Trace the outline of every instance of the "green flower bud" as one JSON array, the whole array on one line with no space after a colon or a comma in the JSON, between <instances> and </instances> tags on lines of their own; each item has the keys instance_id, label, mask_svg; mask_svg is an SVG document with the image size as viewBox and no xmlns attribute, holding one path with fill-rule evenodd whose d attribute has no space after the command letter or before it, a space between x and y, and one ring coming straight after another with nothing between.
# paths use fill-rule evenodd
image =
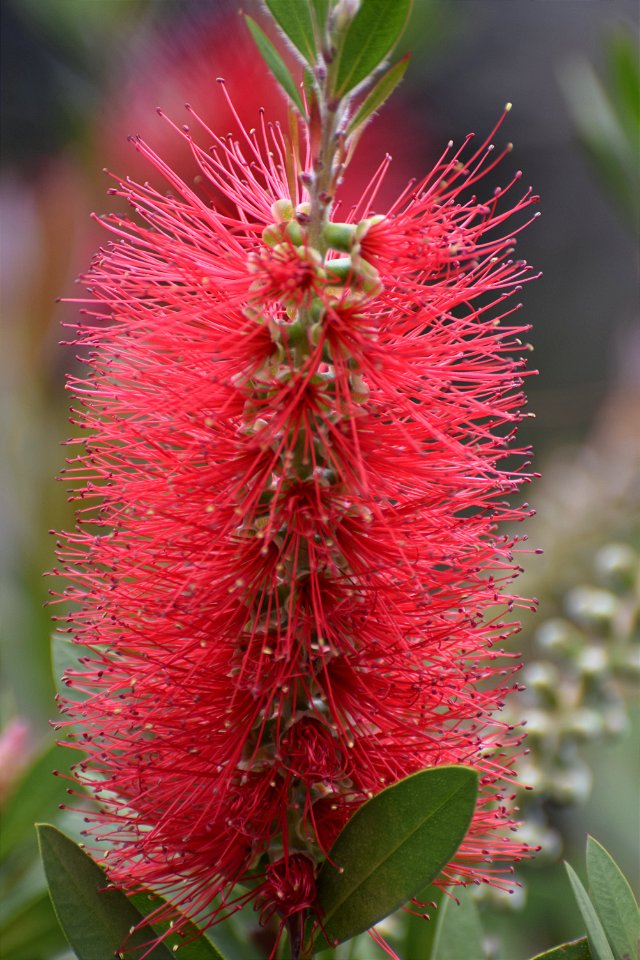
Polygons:
<instances>
[{"instance_id":1,"label":"green flower bud","mask_svg":"<svg viewBox=\"0 0 640 960\"><path fill-rule=\"evenodd\" d=\"M377 295L382 292L383 286L381 282L378 270L366 261L358 258L358 271L362 280L362 286L364 291L372 295Z\"/></svg>"},{"instance_id":2,"label":"green flower bud","mask_svg":"<svg viewBox=\"0 0 640 960\"><path fill-rule=\"evenodd\" d=\"M352 374L350 378L351 386L351 395L353 403L360 404L365 402L368 400L370 391L368 386L360 375L356 374Z\"/></svg>"},{"instance_id":3,"label":"green flower bud","mask_svg":"<svg viewBox=\"0 0 640 960\"><path fill-rule=\"evenodd\" d=\"M568 592L565 598L565 607L570 616L580 625L587 629L609 633L619 608L619 602L615 595L608 591L591 587L577 587Z\"/></svg>"},{"instance_id":4,"label":"green flower bud","mask_svg":"<svg viewBox=\"0 0 640 960\"><path fill-rule=\"evenodd\" d=\"M635 680L640 679L640 648L636 645L625 652L621 658L620 662L616 661L616 669L627 676Z\"/></svg>"},{"instance_id":5,"label":"green flower bud","mask_svg":"<svg viewBox=\"0 0 640 960\"><path fill-rule=\"evenodd\" d=\"M298 318L293 323L282 326L283 336L289 345L294 346L304 340L306 332L305 328Z\"/></svg>"},{"instance_id":6,"label":"green flower bud","mask_svg":"<svg viewBox=\"0 0 640 960\"><path fill-rule=\"evenodd\" d=\"M333 282L339 283L344 282L350 277L354 276L354 271L352 261L350 257L344 257L327 261L325 265L329 279Z\"/></svg>"},{"instance_id":7,"label":"green flower bud","mask_svg":"<svg viewBox=\"0 0 640 960\"><path fill-rule=\"evenodd\" d=\"M546 739L553 734L554 724L552 717L543 710L537 709L530 709L527 714L526 730L528 739L539 741Z\"/></svg>"},{"instance_id":8,"label":"green flower bud","mask_svg":"<svg viewBox=\"0 0 640 960\"><path fill-rule=\"evenodd\" d=\"M306 234L298 222L293 220L286 224L285 233L288 239L296 246L302 246L305 242L306 238Z\"/></svg>"},{"instance_id":9,"label":"green flower bud","mask_svg":"<svg viewBox=\"0 0 640 960\"><path fill-rule=\"evenodd\" d=\"M323 232L323 237L328 246L335 250L349 252L353 244L356 232L356 224L328 222L325 226Z\"/></svg>"},{"instance_id":10,"label":"green flower bud","mask_svg":"<svg viewBox=\"0 0 640 960\"><path fill-rule=\"evenodd\" d=\"M629 719L623 704L616 704L605 709L602 714L603 730L608 737L620 737L627 733L629 726Z\"/></svg>"},{"instance_id":11,"label":"green flower bud","mask_svg":"<svg viewBox=\"0 0 640 960\"><path fill-rule=\"evenodd\" d=\"M535 634L536 645L542 650L553 654L566 655L575 649L577 637L575 628L569 621L559 618L555 618L544 622Z\"/></svg>"},{"instance_id":12,"label":"green flower bud","mask_svg":"<svg viewBox=\"0 0 640 960\"><path fill-rule=\"evenodd\" d=\"M640 573L640 558L633 548L625 544L611 543L599 550L595 558L595 566L603 581L606 585L614 589L623 590L632 588Z\"/></svg>"},{"instance_id":13,"label":"green flower bud","mask_svg":"<svg viewBox=\"0 0 640 960\"><path fill-rule=\"evenodd\" d=\"M315 323L310 326L309 331L309 339L310 343L314 346L318 345L322 336L323 328L323 323Z\"/></svg>"},{"instance_id":14,"label":"green flower bud","mask_svg":"<svg viewBox=\"0 0 640 960\"><path fill-rule=\"evenodd\" d=\"M385 217L381 215L374 215L374 216L367 218L356 225L355 237L356 241L360 242L365 238L372 226L373 226L385 220Z\"/></svg>"},{"instance_id":15,"label":"green flower bud","mask_svg":"<svg viewBox=\"0 0 640 960\"><path fill-rule=\"evenodd\" d=\"M333 13L334 19L334 29L340 31L344 30L355 16L360 6L360 0L337 0Z\"/></svg>"},{"instance_id":16,"label":"green flower bud","mask_svg":"<svg viewBox=\"0 0 640 960\"><path fill-rule=\"evenodd\" d=\"M320 299L314 299L310 308L310 315L312 323L319 323L323 320L325 313L325 305Z\"/></svg>"},{"instance_id":17,"label":"green flower bud","mask_svg":"<svg viewBox=\"0 0 640 960\"><path fill-rule=\"evenodd\" d=\"M557 691L559 683L559 674L557 668L552 664L546 661L536 661L529 664L523 672L523 681L527 687L533 688L537 692L553 692Z\"/></svg>"},{"instance_id":18,"label":"green flower bud","mask_svg":"<svg viewBox=\"0 0 640 960\"><path fill-rule=\"evenodd\" d=\"M551 780L553 796L557 803L568 804L582 804L590 797L592 783L592 772L586 764L579 762L575 762L570 766L555 772Z\"/></svg>"},{"instance_id":19,"label":"green flower bud","mask_svg":"<svg viewBox=\"0 0 640 960\"><path fill-rule=\"evenodd\" d=\"M279 224L271 224L266 226L262 232L262 239L265 244L270 247L274 247L282 242L283 236L282 226Z\"/></svg>"},{"instance_id":20,"label":"green flower bud","mask_svg":"<svg viewBox=\"0 0 640 960\"><path fill-rule=\"evenodd\" d=\"M608 658L606 652L599 646L591 645L582 650L577 657L577 665L579 670L584 677L590 679L603 679L608 673Z\"/></svg>"},{"instance_id":21,"label":"green flower bud","mask_svg":"<svg viewBox=\"0 0 640 960\"><path fill-rule=\"evenodd\" d=\"M542 824L526 820L518 827L518 835L521 841L532 847L541 847L540 852L536 854L536 866L556 861L560 855L562 848L561 838L557 831Z\"/></svg>"},{"instance_id":22,"label":"green flower bud","mask_svg":"<svg viewBox=\"0 0 640 960\"><path fill-rule=\"evenodd\" d=\"M289 221L294 218L294 209L291 200L283 198L276 201L271 205L271 211L277 224Z\"/></svg>"},{"instance_id":23,"label":"green flower bud","mask_svg":"<svg viewBox=\"0 0 640 960\"><path fill-rule=\"evenodd\" d=\"M563 726L563 731L581 742L595 739L600 736L603 730L603 721L602 717L596 710L585 708L581 709L575 709L570 711Z\"/></svg>"}]
</instances>

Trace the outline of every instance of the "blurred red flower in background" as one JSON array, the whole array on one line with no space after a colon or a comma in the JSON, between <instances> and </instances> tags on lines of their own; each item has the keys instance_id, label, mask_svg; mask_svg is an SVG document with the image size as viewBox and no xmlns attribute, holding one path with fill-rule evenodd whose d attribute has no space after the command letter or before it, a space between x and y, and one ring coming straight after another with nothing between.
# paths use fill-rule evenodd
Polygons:
<instances>
[{"instance_id":1,"label":"blurred red flower in background","mask_svg":"<svg viewBox=\"0 0 640 960\"><path fill-rule=\"evenodd\" d=\"M237 121L215 90L216 77L223 77L233 98L235 110L247 129L257 124L261 107L270 121L288 127L287 104L254 45L241 15L233 4L222 3L218 8L188 15L179 22L147 29L132 37L126 56L114 74L97 134L97 152L102 163L119 172L124 171L134 179L152 179L156 187L162 183L155 172L133 155L126 142L130 135L142 135L171 168L187 178L193 175L189 156L183 144L157 116L157 106L175 119L184 115L185 101L189 102L212 131L239 133ZM377 120L366 129L351 164L352 176L343 184L338 197L345 213L359 199L359 185L370 180L385 153L393 154L393 163L382 187L381 203L389 204L416 172L416 158L424 159L431 152L425 115L417 126L413 114L396 98L392 113L383 108ZM288 62L294 75L301 81L301 71L294 61ZM201 181L193 187L206 189L207 185Z\"/></svg>"}]
</instances>

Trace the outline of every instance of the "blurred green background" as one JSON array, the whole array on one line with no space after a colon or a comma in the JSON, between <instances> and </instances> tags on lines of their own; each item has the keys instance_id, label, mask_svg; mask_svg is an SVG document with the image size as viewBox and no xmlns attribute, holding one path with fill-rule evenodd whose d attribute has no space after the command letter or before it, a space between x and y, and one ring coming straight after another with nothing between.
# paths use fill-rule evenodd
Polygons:
<instances>
[{"instance_id":1,"label":"blurred green background","mask_svg":"<svg viewBox=\"0 0 640 960\"><path fill-rule=\"evenodd\" d=\"M519 644L533 665L530 691L514 709L567 732L561 738L533 731L530 773L538 787L522 802L529 829L546 832L547 853L520 872L527 888L517 911L497 902L482 904L489 949L504 960L524 960L536 950L582 932L557 856L581 863L585 831L600 838L632 878L638 879L637 773L638 573L640 498L640 330L637 292L640 122L636 4L631 0L418 0L403 44L413 54L407 80L363 140L357 173L364 178L388 149L395 156L385 196L393 197L410 177L424 174L446 141L490 130L507 100L515 106L499 136L516 147L502 178L520 166L542 200L543 218L520 240L520 251L544 276L526 290L525 303L539 375L527 384L535 419L527 423L523 438L536 446L535 466L544 476L526 495L539 513L526 532L545 557L525 556L521 593L539 596L540 614L526 620ZM267 91L234 3L221 0L2 0L2 344L0 370L3 411L0 474L2 680L0 686L0 802L3 806L0 877L5 896L0 925L0 955L13 960L46 960L67 955L44 890L31 823L57 816L72 833L78 827L56 809L64 797L64 783L49 774L69 761L51 752L54 685L63 667L52 668L46 570L54 566L52 530L72 524L63 486L53 481L65 458L60 442L69 434L64 374L75 367L74 349L58 345L75 308L55 298L78 296L74 282L103 238L87 214L109 209L103 167L147 177L125 136L141 133L187 178L193 175L183 146L155 114L159 104L180 123L184 101L191 102L217 131L230 122L214 81L221 74L249 126L260 106L281 112L278 94ZM396 929L397 944L420 943Z\"/></svg>"}]
</instances>

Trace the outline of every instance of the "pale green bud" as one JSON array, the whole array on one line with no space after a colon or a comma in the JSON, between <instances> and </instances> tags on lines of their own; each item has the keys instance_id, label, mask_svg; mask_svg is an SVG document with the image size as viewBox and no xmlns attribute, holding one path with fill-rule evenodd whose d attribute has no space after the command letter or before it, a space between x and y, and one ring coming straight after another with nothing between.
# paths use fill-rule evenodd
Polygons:
<instances>
[{"instance_id":1,"label":"pale green bud","mask_svg":"<svg viewBox=\"0 0 640 960\"><path fill-rule=\"evenodd\" d=\"M554 798L557 802L565 804L582 804L590 797L592 783L592 772L586 764L576 762L571 766L554 773L552 780Z\"/></svg>"},{"instance_id":2,"label":"pale green bud","mask_svg":"<svg viewBox=\"0 0 640 960\"><path fill-rule=\"evenodd\" d=\"M625 544L611 543L600 549L596 555L595 562L596 569L608 586L617 589L627 589L633 586L640 573L640 558L633 548Z\"/></svg>"},{"instance_id":3,"label":"pale green bud","mask_svg":"<svg viewBox=\"0 0 640 960\"><path fill-rule=\"evenodd\" d=\"M351 250L354 240L356 232L356 225L347 223L338 223L330 222L325 225L323 232L324 240L331 249L347 252Z\"/></svg>"},{"instance_id":4,"label":"pale green bud","mask_svg":"<svg viewBox=\"0 0 640 960\"><path fill-rule=\"evenodd\" d=\"M294 209L291 200L283 198L276 201L271 205L271 212L277 224L289 221L294 218Z\"/></svg>"},{"instance_id":5,"label":"pale green bud","mask_svg":"<svg viewBox=\"0 0 640 960\"><path fill-rule=\"evenodd\" d=\"M587 708L570 710L564 725L564 732L581 741L586 741L595 739L602 733L603 727L603 721L601 716L597 711Z\"/></svg>"},{"instance_id":6,"label":"pale green bud","mask_svg":"<svg viewBox=\"0 0 640 960\"><path fill-rule=\"evenodd\" d=\"M538 647L546 652L567 655L576 645L576 631L569 621L559 618L555 618L544 622L535 634L535 640Z\"/></svg>"},{"instance_id":7,"label":"pale green bud","mask_svg":"<svg viewBox=\"0 0 640 960\"><path fill-rule=\"evenodd\" d=\"M344 30L349 24L355 16L360 6L360 0L338 0L334 8L333 20L335 27L338 31Z\"/></svg>"},{"instance_id":8,"label":"pale green bud","mask_svg":"<svg viewBox=\"0 0 640 960\"><path fill-rule=\"evenodd\" d=\"M569 591L565 599L565 607L570 616L578 623L588 629L609 632L619 608L619 602L615 595L605 590L598 589L594 587L577 587Z\"/></svg>"}]
</instances>

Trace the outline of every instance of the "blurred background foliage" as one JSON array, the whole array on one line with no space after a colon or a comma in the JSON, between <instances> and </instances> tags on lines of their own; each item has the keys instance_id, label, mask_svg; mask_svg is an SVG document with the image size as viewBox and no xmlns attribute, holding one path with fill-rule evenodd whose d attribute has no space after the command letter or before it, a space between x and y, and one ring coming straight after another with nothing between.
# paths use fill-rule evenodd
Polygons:
<instances>
[{"instance_id":1,"label":"blurred background foliage","mask_svg":"<svg viewBox=\"0 0 640 960\"><path fill-rule=\"evenodd\" d=\"M525 292L539 376L527 383L535 419L527 423L523 439L536 447L535 468L543 474L528 496L538 513L526 531L545 556L524 555L520 593L540 599L540 613L526 617L519 643L526 656L527 692L509 707L510 720L530 719L529 755L522 762L523 777L535 788L521 797L527 831L544 845L538 861L519 870L523 894L511 898L485 897L481 905L489 955L515 960L584 932L557 858L580 860L587 829L605 844L638 885L637 779L640 505L640 336L637 293L637 244L640 213L640 99L637 10L634 1L532 3L528 0L418 0L403 46L412 51L412 65L400 91L363 138L354 179L367 177L387 149L395 156L385 198L428 169L446 140L490 129L507 99L515 104L501 137L515 141L513 158L542 197L543 219L521 239L520 250L545 276ZM184 101L190 101L216 131L232 123L214 81L222 74L248 126L261 106L282 117L279 94L270 91L232 0L4 0L2 7L2 148L0 178L2 229L2 333L0 375L3 409L0 472L2 678L0 684L0 801L4 819L0 841L0 951L11 960L49 960L70 956L51 911L36 853L33 821L53 819L77 835L77 818L57 810L66 797L63 774L71 759L54 745L48 722L62 662L50 659L51 611L44 609L49 584L41 574L54 565L51 531L73 523L62 485L52 482L65 457L59 441L69 434L63 375L75 366L74 349L57 343L76 309L55 299L77 295L73 282L103 238L87 213L109 209L103 167L147 177L125 136L140 133L188 179L194 175L183 145L154 112L159 104L180 123ZM406 917L386 922L390 938L406 960L426 957L431 925ZM341 948L345 956L367 960L377 949L368 941ZM347 205L358 184L342 191Z\"/></svg>"}]
</instances>

